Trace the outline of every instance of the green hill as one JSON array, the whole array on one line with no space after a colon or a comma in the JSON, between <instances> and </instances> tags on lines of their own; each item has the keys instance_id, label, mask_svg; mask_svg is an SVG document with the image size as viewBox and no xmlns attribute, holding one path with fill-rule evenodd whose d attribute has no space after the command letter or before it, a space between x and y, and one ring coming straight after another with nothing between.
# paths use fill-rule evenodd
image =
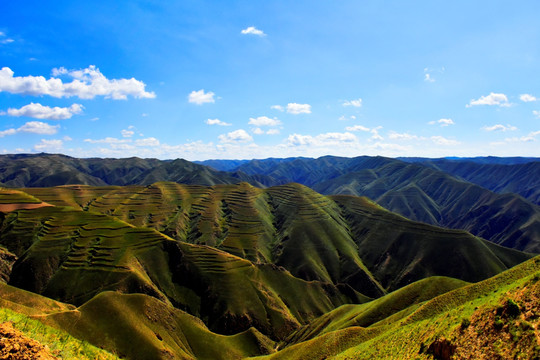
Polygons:
<instances>
[{"instance_id":1,"label":"green hill","mask_svg":"<svg viewBox=\"0 0 540 360\"><path fill-rule=\"evenodd\" d=\"M370 340L400 329L398 324L410 324L413 334L418 323L449 309L440 310L435 304L467 305L488 291L513 284L538 266L537 258L509 270L533 255L495 245L464 231L444 229L412 221L390 212L366 198L350 196L325 196L297 183L261 189L248 184L203 186L159 182L148 186L69 186L0 191L0 204L25 203L55 205L25 209L11 208L0 213L0 267L9 285L0 285L1 307L15 311L83 341L102 346L111 353L130 358L199 358L226 359L265 355L287 358L316 358L329 355L345 355ZM426 346L434 342L436 337L420 339ZM485 285L465 284L490 278ZM464 294L438 300L444 294Z\"/></svg>"}]
</instances>

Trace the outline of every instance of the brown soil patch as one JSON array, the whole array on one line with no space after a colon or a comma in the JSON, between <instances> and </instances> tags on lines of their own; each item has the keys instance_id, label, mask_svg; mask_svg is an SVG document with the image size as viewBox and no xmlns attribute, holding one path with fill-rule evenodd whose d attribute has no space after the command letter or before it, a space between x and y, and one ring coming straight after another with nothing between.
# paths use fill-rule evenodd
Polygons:
<instances>
[{"instance_id":1,"label":"brown soil patch","mask_svg":"<svg viewBox=\"0 0 540 360\"><path fill-rule=\"evenodd\" d=\"M540 360L540 282L537 276L522 287L506 295L501 301L499 306L475 311L470 319L470 325L459 328L453 334L452 346L456 346L452 359L481 359L492 360L515 359Z\"/></svg>"},{"instance_id":2,"label":"brown soil patch","mask_svg":"<svg viewBox=\"0 0 540 360\"><path fill-rule=\"evenodd\" d=\"M13 328L12 323L8 322L0 324L0 360L58 360L59 358L52 355L49 349L38 342L27 337L17 329Z\"/></svg>"},{"instance_id":3,"label":"brown soil patch","mask_svg":"<svg viewBox=\"0 0 540 360\"><path fill-rule=\"evenodd\" d=\"M20 203L4 204L0 204L0 212L9 212L18 210L29 209L34 209L43 207L52 206L54 206L50 204L45 202L40 202L42 203Z\"/></svg>"}]
</instances>

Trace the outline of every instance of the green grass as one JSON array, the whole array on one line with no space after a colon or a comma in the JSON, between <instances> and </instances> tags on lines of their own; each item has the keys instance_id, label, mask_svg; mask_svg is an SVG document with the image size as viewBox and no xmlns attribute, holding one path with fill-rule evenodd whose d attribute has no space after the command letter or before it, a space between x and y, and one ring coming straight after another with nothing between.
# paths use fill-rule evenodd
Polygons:
<instances>
[{"instance_id":1,"label":"green grass","mask_svg":"<svg viewBox=\"0 0 540 360\"><path fill-rule=\"evenodd\" d=\"M473 313L480 311L491 311L507 303L509 297L525 285L537 282L540 277L540 256L526 262L487 280L461 287L405 309L395 314L373 324L366 323L366 327L351 326L328 332L309 340L287 347L275 354L268 356L273 359L324 359L328 357L335 359L431 359L431 356L420 352L421 346L425 347L440 337L451 338L462 329L463 319L469 319ZM341 319L352 309L335 310L334 313L341 312ZM358 306L368 308L370 303ZM383 301L384 297L373 302Z\"/></svg>"},{"instance_id":2,"label":"green grass","mask_svg":"<svg viewBox=\"0 0 540 360\"><path fill-rule=\"evenodd\" d=\"M102 360L117 359L116 356L94 346L86 341L82 341L70 335L64 331L48 326L37 320L5 308L0 308L0 322L12 322L14 327L20 331L26 336L35 340L48 347L54 355L66 359L98 359Z\"/></svg>"}]
</instances>

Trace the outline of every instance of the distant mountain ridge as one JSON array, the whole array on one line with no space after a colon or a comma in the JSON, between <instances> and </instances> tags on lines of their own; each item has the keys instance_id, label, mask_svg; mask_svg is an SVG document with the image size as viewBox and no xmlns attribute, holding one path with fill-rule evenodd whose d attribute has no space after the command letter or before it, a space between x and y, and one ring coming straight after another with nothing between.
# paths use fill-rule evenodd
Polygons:
<instances>
[{"instance_id":1,"label":"distant mountain ridge","mask_svg":"<svg viewBox=\"0 0 540 360\"><path fill-rule=\"evenodd\" d=\"M77 159L62 155L34 154L30 155L0 155L0 185L11 187L38 187L71 184L83 184L95 186L114 185L147 185L161 181L173 181L178 183L203 185L234 184L243 181L262 188L295 182L308 186L321 193L329 195L340 194L366 196L390 210L413 220L454 229L464 229L498 244L530 252L540 253L540 161L527 162L530 158L474 158L475 163L469 159L438 159L408 158L409 162L391 158L363 156L353 158L326 156L315 159L309 158L274 158L246 161L214 160L204 163L230 171L218 171L210 167L180 159L163 161L155 159Z\"/></svg>"}]
</instances>

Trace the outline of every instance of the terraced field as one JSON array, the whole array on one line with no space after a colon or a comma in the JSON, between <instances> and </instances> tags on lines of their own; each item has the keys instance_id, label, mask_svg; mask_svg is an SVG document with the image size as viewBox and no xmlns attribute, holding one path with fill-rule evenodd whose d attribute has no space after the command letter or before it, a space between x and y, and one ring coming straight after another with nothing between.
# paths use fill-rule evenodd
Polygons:
<instances>
[{"instance_id":1,"label":"terraced field","mask_svg":"<svg viewBox=\"0 0 540 360\"><path fill-rule=\"evenodd\" d=\"M531 254L500 247L463 231L449 230L410 221L386 210L366 198L347 196L323 196L302 185L290 184L261 190L248 184L204 186L159 182L149 186L105 187L71 186L0 191L0 204L51 204L30 209L16 209L0 212L0 275L10 286L3 289L11 300L1 305L36 319L121 356L149 358L240 358L274 353L278 356L308 358L337 354L378 336L415 313L426 301L458 288L468 288L467 283L487 279L531 258ZM134 350L133 340L142 348Z\"/></svg>"}]
</instances>

